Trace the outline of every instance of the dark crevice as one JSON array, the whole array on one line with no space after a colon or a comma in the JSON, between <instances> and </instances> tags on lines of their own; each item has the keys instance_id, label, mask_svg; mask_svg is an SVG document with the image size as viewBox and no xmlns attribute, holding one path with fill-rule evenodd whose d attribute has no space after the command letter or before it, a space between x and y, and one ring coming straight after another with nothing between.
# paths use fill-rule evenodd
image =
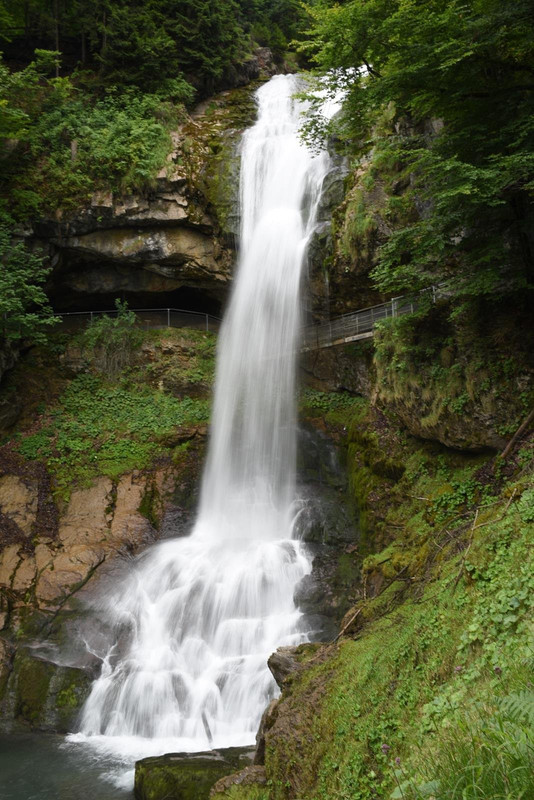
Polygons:
<instances>
[{"instance_id":1,"label":"dark crevice","mask_svg":"<svg viewBox=\"0 0 534 800\"><path fill-rule=\"evenodd\" d=\"M121 291L88 293L76 292L57 285L49 294L52 306L56 312L97 311L114 310L116 298L127 302L130 309L149 309L172 308L211 314L215 316L221 316L221 301L202 289L185 286L173 291L165 292L147 292Z\"/></svg>"}]
</instances>

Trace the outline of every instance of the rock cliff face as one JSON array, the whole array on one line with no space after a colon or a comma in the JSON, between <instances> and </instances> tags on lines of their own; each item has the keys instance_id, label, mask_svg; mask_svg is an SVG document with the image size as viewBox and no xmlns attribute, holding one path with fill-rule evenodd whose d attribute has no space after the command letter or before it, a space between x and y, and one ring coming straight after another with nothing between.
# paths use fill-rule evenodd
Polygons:
<instances>
[{"instance_id":1,"label":"rock cliff face","mask_svg":"<svg viewBox=\"0 0 534 800\"><path fill-rule=\"evenodd\" d=\"M115 297L128 299L133 307L173 307L216 312L227 295L235 257L239 176L238 145L242 131L255 117L254 83L244 88L229 90L204 103L190 116L185 116L179 129L171 133L172 149L163 168L150 188L139 194L124 196L110 192L96 192L89 206L66 218L40 219L26 236L29 246L50 258L53 270L47 290L55 308L62 311L113 307ZM258 70L258 76L269 77L269 70Z\"/></svg>"},{"instance_id":2,"label":"rock cliff face","mask_svg":"<svg viewBox=\"0 0 534 800\"><path fill-rule=\"evenodd\" d=\"M475 452L488 448L500 450L527 413L534 380L530 311L525 307L511 307L497 298L464 305L460 297L453 306L444 297L425 315L404 317L393 326L383 326L371 340L305 353L301 362L304 380L316 388L328 391L346 390L365 397L390 416L394 415L412 435L441 443L448 447ZM410 182L395 169L374 163L370 152L348 173L339 156L325 193L320 226L310 246L310 317L320 321L389 300L375 290L372 272L379 262L381 248L396 227L408 223L389 209L390 200L404 194ZM427 123L425 134L432 135L432 123Z\"/></svg>"},{"instance_id":3,"label":"rock cliff face","mask_svg":"<svg viewBox=\"0 0 534 800\"><path fill-rule=\"evenodd\" d=\"M126 474L116 481L102 476L89 487L74 490L68 503L58 512L55 529L41 530L38 515L42 482L35 478L8 474L0 478L0 506L4 528L11 530L11 541L0 552L0 622L3 627L10 623L11 630L16 631L22 626L37 629L46 628L49 620L86 582L105 561L117 555L135 553L141 546L154 539L156 532L154 525L160 525L173 506L172 500L180 480L177 468L167 467L145 474L138 472ZM146 518L150 499L150 519Z\"/></svg>"},{"instance_id":4,"label":"rock cliff face","mask_svg":"<svg viewBox=\"0 0 534 800\"><path fill-rule=\"evenodd\" d=\"M194 507L207 430L205 422L177 419L161 437L156 457L144 469L128 466L132 444L119 423L114 430L113 441L124 444L124 462L117 461L117 474L110 476L93 472L85 478L75 478L76 457L73 461L69 492L62 493L51 461L36 453L23 457L17 444L49 428L54 415L63 415L62 394L82 375L95 374L90 355L82 350L77 338L54 364L26 354L14 370L12 385L6 387L6 395L20 403L19 434L0 447L0 717L9 728L13 721L42 729L66 730L85 696L91 677L85 664L58 656L55 648L65 637L64 626L72 617L78 620L81 594L91 594L97 580L156 539L186 529L190 507ZM168 395L183 403L206 403L212 382L214 336L198 331L174 331L147 334L128 370L128 381L147 396ZM81 449L98 453L99 442L89 438ZM39 369L47 371L48 383L39 380ZM126 375L111 383L118 390ZM27 391L23 397L15 380ZM53 644L42 650L44 640Z\"/></svg>"}]
</instances>

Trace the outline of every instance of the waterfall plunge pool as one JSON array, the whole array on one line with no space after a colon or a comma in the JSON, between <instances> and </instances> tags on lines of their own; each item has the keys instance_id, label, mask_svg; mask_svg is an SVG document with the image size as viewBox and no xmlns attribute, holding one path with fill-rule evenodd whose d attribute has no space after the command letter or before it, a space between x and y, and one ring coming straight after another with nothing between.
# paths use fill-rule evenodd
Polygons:
<instances>
[{"instance_id":1,"label":"waterfall plunge pool","mask_svg":"<svg viewBox=\"0 0 534 800\"><path fill-rule=\"evenodd\" d=\"M134 771L130 763L122 763L91 748L82 748L78 744L69 742L61 735L37 733L0 734L0 800L81 800L88 797L97 800L133 800L133 779Z\"/></svg>"}]
</instances>

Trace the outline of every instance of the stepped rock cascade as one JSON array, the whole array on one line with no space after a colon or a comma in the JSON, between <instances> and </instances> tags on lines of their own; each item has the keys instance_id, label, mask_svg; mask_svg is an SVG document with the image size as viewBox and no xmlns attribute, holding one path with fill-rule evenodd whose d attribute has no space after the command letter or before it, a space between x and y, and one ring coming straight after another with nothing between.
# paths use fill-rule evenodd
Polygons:
<instances>
[{"instance_id":1,"label":"stepped rock cascade","mask_svg":"<svg viewBox=\"0 0 534 800\"><path fill-rule=\"evenodd\" d=\"M103 667L84 708L81 729L83 736L119 752L163 752L167 750L203 750L212 743L218 747L252 743L265 705L278 690L265 662L277 647L306 641L310 632L293 599L295 586L312 567L303 546L292 536L298 508L295 484L295 362L300 324L300 286L307 241L312 233L323 180L330 165L327 153L313 155L297 137L302 107L293 97L301 80L295 76L277 76L258 90L259 120L243 135L241 179L242 252L232 295L220 335L212 431L196 524L190 537L162 541L137 559L125 580L103 601L102 613L115 632L115 641L103 656Z\"/></svg>"}]
</instances>

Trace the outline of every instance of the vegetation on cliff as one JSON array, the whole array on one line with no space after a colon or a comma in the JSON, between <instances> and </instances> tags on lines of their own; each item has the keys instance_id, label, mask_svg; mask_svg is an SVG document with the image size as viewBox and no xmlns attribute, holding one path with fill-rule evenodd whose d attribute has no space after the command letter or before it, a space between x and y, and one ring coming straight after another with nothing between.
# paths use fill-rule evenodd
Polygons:
<instances>
[{"instance_id":1,"label":"vegetation on cliff","mask_svg":"<svg viewBox=\"0 0 534 800\"><path fill-rule=\"evenodd\" d=\"M337 642L303 651L301 667L288 680L265 734L266 785L232 785L221 797L240 800L528 800L534 793L532 574L532 534L534 523L534 441L528 429L506 459L496 455L532 407L532 323L534 140L534 64L532 3L490 0L414 2L374 0L317 1L306 9L312 26L303 49L347 100L332 128L351 160L346 196L333 215L333 253L324 266L332 309L347 310L363 304L355 286L371 299L440 286L439 303L421 302L417 314L377 326L371 353L350 345L337 385L352 391L329 392L328 379L302 391L302 415L337 441L345 452L352 498L359 511L360 536L342 554L351 607ZM247 62L253 42L272 47L279 61L306 18L294 0L109 2L25 3L0 0L6 60L0 66L0 162L3 178L0 233L2 340L38 342L51 316L43 286L48 272L39 256L16 242L21 223L43 215L59 222L98 191L150 192L175 143L170 135L193 100L222 85ZM32 350L4 379L0 400L21 408L15 434L6 436L0 457L20 474L46 473L47 508L41 503L27 535L5 524L5 540L18 552L3 613L19 624L15 612L37 597L32 581L15 583L25 554L35 549L40 519L103 475L110 484L110 504L124 473L185 462L205 432L214 362L214 336L194 331L138 333L124 307L117 321L105 319L66 343L54 335L46 348ZM234 209L228 186L235 159L234 141L220 120L228 110L212 103L202 132L193 118L184 125L184 181L193 178L217 211L223 235L232 236ZM144 487L137 509L149 523L156 523L154 486ZM233 109L236 130L251 118L250 98ZM317 118L305 132L311 141L325 134L324 120ZM43 606L55 598L56 586L37 596ZM365 381L356 373L365 360ZM198 470L197 454L186 465Z\"/></svg>"},{"instance_id":2,"label":"vegetation on cliff","mask_svg":"<svg viewBox=\"0 0 534 800\"><path fill-rule=\"evenodd\" d=\"M24 339L34 342L43 341L46 329L55 321L43 286L50 271L50 267L44 264L42 259L28 251L23 243L13 238L13 218L0 210L0 262L2 266L0 273L0 343L4 348L15 347Z\"/></svg>"},{"instance_id":3,"label":"vegetation on cliff","mask_svg":"<svg viewBox=\"0 0 534 800\"><path fill-rule=\"evenodd\" d=\"M354 800L419 800L432 797L438 800L524 800L531 795L534 746L532 727L533 680L532 643L532 534L534 519L534 440L529 433L505 461L487 454L462 453L408 436L396 419L348 395L306 391L304 413L345 445L352 489L361 511L362 539L348 557L361 566L360 598L344 619L340 641L300 652L301 667L284 682L282 698L267 722L265 760L267 787L233 787L232 798L269 800L343 798Z\"/></svg>"},{"instance_id":4,"label":"vegetation on cliff","mask_svg":"<svg viewBox=\"0 0 534 800\"><path fill-rule=\"evenodd\" d=\"M504 295L531 287L533 274L532 203L534 164L532 155L534 140L534 62L532 8L530 1L504 3L484 0L469 3L441 0L428 4L355 0L339 5L327 1L308 7L315 21L306 48L322 71L329 70L332 89L343 87L347 94L344 112L336 127L360 154L372 152L372 166L367 178L370 183L378 171L389 173L389 194L386 216L390 229L372 276L382 291L409 291L438 283L455 296L478 298L485 295Z\"/></svg>"},{"instance_id":5,"label":"vegetation on cliff","mask_svg":"<svg viewBox=\"0 0 534 800\"><path fill-rule=\"evenodd\" d=\"M48 384L35 386L24 398L22 414L15 437L7 437L6 447L28 462L43 462L51 475L56 499L67 499L75 487L90 485L95 478L105 475L115 480L128 471L148 469L158 460L180 459L199 428L204 429L209 419L209 395L214 369L215 336L207 332L177 330L145 332L132 326L132 316L124 309L118 318L97 320L82 333L74 337L57 336L43 351L50 377ZM25 359L14 369L4 387L4 393L17 397L25 384L29 388L28 374L35 366L36 355ZM63 366L57 361L60 354Z\"/></svg>"}]
</instances>

